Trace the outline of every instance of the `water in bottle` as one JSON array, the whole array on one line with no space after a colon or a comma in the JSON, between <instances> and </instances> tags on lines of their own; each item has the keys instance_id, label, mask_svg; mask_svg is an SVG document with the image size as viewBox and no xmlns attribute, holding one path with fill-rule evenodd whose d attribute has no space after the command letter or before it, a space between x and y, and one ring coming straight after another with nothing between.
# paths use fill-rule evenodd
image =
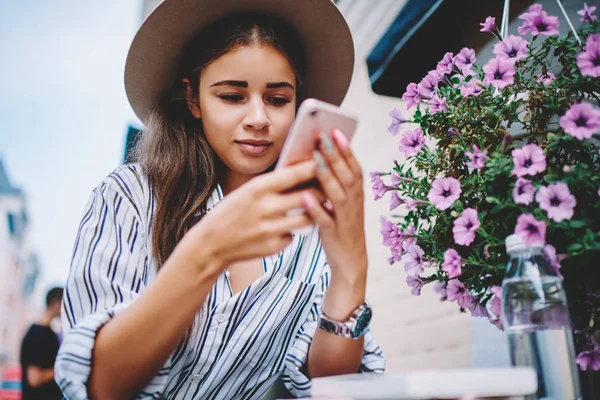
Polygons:
<instances>
[{"instance_id":1,"label":"water in bottle","mask_svg":"<svg viewBox=\"0 0 600 400\"><path fill-rule=\"evenodd\" d=\"M519 235L511 235L505 240L509 260L502 287L504 325L508 336L512 365L517 366L527 366L535 369L538 377L538 392L527 399L577 400L581 398L572 334L565 292L553 266L545 255L541 246L526 246Z\"/></svg>"}]
</instances>

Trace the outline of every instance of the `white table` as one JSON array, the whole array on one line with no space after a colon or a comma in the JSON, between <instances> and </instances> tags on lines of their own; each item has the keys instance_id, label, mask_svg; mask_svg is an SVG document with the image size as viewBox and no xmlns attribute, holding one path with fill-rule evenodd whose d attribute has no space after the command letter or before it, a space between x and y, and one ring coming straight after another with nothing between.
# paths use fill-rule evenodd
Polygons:
<instances>
[{"instance_id":1,"label":"white table","mask_svg":"<svg viewBox=\"0 0 600 400\"><path fill-rule=\"evenodd\" d=\"M383 375L367 374L354 374L321 378L313 378L312 383L312 395L314 399L350 399L355 400L372 399L421 400L426 399L521 398L525 395L535 393L537 389L537 378L534 370L530 368L483 368L475 369L428 370L402 373L387 373Z\"/></svg>"}]
</instances>

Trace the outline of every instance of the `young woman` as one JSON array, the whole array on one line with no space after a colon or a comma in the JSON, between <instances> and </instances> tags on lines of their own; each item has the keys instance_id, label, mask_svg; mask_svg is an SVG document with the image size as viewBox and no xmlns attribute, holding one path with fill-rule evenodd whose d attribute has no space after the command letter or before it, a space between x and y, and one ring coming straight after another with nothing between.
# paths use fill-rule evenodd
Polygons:
<instances>
[{"instance_id":1,"label":"young woman","mask_svg":"<svg viewBox=\"0 0 600 400\"><path fill-rule=\"evenodd\" d=\"M65 337L56 362L56 379L67 399L260 399L279 377L294 396L310 396L311 377L360 372L384 372L385 358L368 331L371 310L365 299L367 260L363 222L363 196L361 171L342 132L323 132L313 160L273 171L301 99L312 97L339 104L347 91L353 66L352 40L346 23L331 0L194 0L165 0L146 20L131 45L125 72L126 91L134 110L147 127L138 148L138 162L118 168L94 190L80 224L63 303ZM307 236L290 233L305 226L315 226ZM287 212L301 207L307 211L303 216Z\"/></svg>"}]
</instances>

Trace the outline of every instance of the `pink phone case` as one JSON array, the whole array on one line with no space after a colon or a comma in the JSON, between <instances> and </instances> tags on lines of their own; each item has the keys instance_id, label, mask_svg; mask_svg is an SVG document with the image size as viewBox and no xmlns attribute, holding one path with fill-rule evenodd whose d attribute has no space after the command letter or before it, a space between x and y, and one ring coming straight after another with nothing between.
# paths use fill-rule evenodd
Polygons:
<instances>
[{"instance_id":1,"label":"pink phone case","mask_svg":"<svg viewBox=\"0 0 600 400\"><path fill-rule=\"evenodd\" d=\"M334 129L340 129L350 141L354 134L358 125L358 121L356 117L334 105L316 99L308 98L300 106L294 123L282 150L276 169L288 165L307 160L313 158L312 154L316 147L319 140L319 133L324 132L330 133Z\"/></svg>"}]
</instances>

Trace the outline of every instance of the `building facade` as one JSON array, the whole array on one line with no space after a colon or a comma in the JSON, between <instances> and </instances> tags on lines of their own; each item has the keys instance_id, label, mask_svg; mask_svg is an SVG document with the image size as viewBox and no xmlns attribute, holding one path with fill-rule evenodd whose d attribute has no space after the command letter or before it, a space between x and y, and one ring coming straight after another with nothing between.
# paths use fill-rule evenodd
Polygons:
<instances>
[{"instance_id":1,"label":"building facade","mask_svg":"<svg viewBox=\"0 0 600 400\"><path fill-rule=\"evenodd\" d=\"M22 191L11 184L1 159L0 160L0 371L5 365L18 363L19 356L20 342L27 328L38 311L31 303L40 272L39 260L31 248L29 237L29 223L26 200Z\"/></svg>"}]
</instances>

